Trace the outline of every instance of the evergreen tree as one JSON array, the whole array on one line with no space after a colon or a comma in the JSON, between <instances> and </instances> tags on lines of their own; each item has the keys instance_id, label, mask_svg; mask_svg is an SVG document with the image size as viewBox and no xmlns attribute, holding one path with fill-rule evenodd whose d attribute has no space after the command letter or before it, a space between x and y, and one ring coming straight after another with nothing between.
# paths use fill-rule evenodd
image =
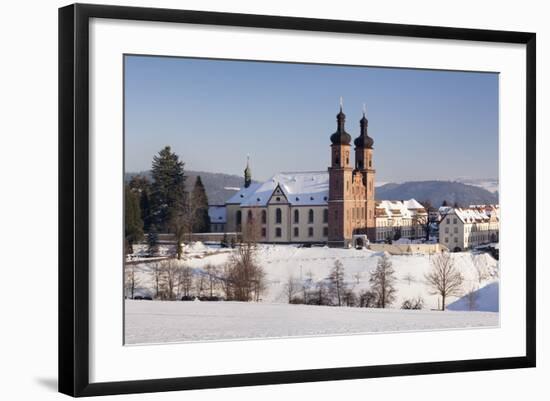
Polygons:
<instances>
[{"instance_id":1,"label":"evergreen tree","mask_svg":"<svg viewBox=\"0 0 550 401\"><path fill-rule=\"evenodd\" d=\"M175 231L174 225L181 225L178 221L186 212L186 200L185 185L184 164L175 153L172 152L170 147L166 146L153 158L152 167L152 174L153 182L151 186L151 199L152 219L151 223L156 225L161 232L168 232Z\"/></svg>"},{"instance_id":2,"label":"evergreen tree","mask_svg":"<svg viewBox=\"0 0 550 401\"><path fill-rule=\"evenodd\" d=\"M155 256L158 252L158 243L159 239L157 231L155 225L151 225L147 236L148 254L151 256Z\"/></svg>"},{"instance_id":3,"label":"evergreen tree","mask_svg":"<svg viewBox=\"0 0 550 401\"><path fill-rule=\"evenodd\" d=\"M193 224L192 230L197 233L201 233L208 232L210 227L210 221L208 213L208 200L206 192L200 176L198 176L195 183L191 196L191 203L193 214L192 218Z\"/></svg>"},{"instance_id":4,"label":"evergreen tree","mask_svg":"<svg viewBox=\"0 0 550 401\"><path fill-rule=\"evenodd\" d=\"M133 191L132 191L128 185L125 185L125 238L127 246L126 247L126 253L133 253L133 244L139 241L143 238L143 222L141 218L141 214L138 195Z\"/></svg>"},{"instance_id":5,"label":"evergreen tree","mask_svg":"<svg viewBox=\"0 0 550 401\"><path fill-rule=\"evenodd\" d=\"M151 208L150 201L151 185L149 181L145 176L141 175L133 176L129 183L130 188L134 191L139 192L139 198L141 213L141 217L143 221L143 227L146 232L148 232L150 228L151 224Z\"/></svg>"}]
</instances>

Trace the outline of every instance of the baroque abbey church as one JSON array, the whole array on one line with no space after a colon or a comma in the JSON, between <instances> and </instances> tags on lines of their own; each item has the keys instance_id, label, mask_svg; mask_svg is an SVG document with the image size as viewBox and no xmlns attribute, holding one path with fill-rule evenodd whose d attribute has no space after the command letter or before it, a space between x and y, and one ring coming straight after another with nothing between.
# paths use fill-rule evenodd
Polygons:
<instances>
[{"instance_id":1,"label":"baroque abbey church","mask_svg":"<svg viewBox=\"0 0 550 401\"><path fill-rule=\"evenodd\" d=\"M421 218L427 216L424 207L414 200L395 202L375 200L375 172L373 160L373 139L368 132L368 121L364 112L360 122L360 134L353 141L355 156L352 163L352 138L345 128L345 115L341 107L336 117L337 123L336 131L330 137L331 163L327 171L313 172L295 172L279 173L264 183L253 183L250 166L247 161L244 186L223 205L210 207L210 218L213 231L242 232L244 228L253 224L259 242L284 243L325 243L332 247L343 247L359 243L382 241L393 234L397 226L401 236L412 238L420 237L425 234Z\"/></svg>"}]
</instances>

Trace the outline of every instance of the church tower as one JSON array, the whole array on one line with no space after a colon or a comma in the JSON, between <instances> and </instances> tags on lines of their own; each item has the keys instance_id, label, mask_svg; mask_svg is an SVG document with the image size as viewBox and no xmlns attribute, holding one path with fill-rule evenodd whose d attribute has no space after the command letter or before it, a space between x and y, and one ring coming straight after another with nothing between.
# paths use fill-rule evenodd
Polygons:
<instances>
[{"instance_id":1,"label":"church tower","mask_svg":"<svg viewBox=\"0 0 550 401\"><path fill-rule=\"evenodd\" d=\"M337 131L330 136L331 144L331 164L328 169L329 175L328 224L329 228L328 237L328 245L332 247L342 247L347 245L352 239L352 234L351 219L349 215L349 204L351 199L352 189L352 181L353 169L350 163L350 149L351 137L345 130L345 115L342 110L342 101L340 101L340 110L337 116Z\"/></svg>"},{"instance_id":2,"label":"church tower","mask_svg":"<svg viewBox=\"0 0 550 401\"><path fill-rule=\"evenodd\" d=\"M360 136L354 140L355 150L355 163L356 171L362 176L365 193L365 210L366 234L370 241L376 240L375 205L375 171L373 163L373 148L374 140L368 134L368 121L366 117L366 111L364 106L363 111L363 116L360 121Z\"/></svg>"}]
</instances>

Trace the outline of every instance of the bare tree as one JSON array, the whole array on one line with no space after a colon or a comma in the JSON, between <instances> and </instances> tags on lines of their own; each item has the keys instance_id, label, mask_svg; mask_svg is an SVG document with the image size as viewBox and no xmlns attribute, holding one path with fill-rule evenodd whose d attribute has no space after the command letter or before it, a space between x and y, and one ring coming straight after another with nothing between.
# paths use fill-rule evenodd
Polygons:
<instances>
[{"instance_id":1,"label":"bare tree","mask_svg":"<svg viewBox=\"0 0 550 401\"><path fill-rule=\"evenodd\" d=\"M180 269L178 264L175 260L171 259L168 259L161 261L162 283L162 287L164 291L164 298L171 300L175 299L176 295L174 291L177 285L178 280L180 275L179 274Z\"/></svg>"},{"instance_id":2,"label":"bare tree","mask_svg":"<svg viewBox=\"0 0 550 401\"><path fill-rule=\"evenodd\" d=\"M225 275L226 294L229 294L232 299L239 301L244 301L259 300L262 292L266 289L264 269L256 262L256 252L255 243L251 242L245 242L236 248L232 254L228 263L225 268Z\"/></svg>"},{"instance_id":3,"label":"bare tree","mask_svg":"<svg viewBox=\"0 0 550 401\"><path fill-rule=\"evenodd\" d=\"M126 264L125 267L126 285L127 293L131 294L130 295L131 300L132 298L133 300L135 292L136 288L140 283L140 281L136 274L136 266L133 264Z\"/></svg>"},{"instance_id":4,"label":"bare tree","mask_svg":"<svg viewBox=\"0 0 550 401\"><path fill-rule=\"evenodd\" d=\"M288 302L288 303L292 303L295 302L295 298L298 293L300 292L301 288L301 286L297 279L292 275L290 275L287 279L287 280L284 287L285 295L287 296Z\"/></svg>"},{"instance_id":5,"label":"bare tree","mask_svg":"<svg viewBox=\"0 0 550 401\"><path fill-rule=\"evenodd\" d=\"M163 273L162 270L162 266L160 262L155 262L150 265L152 276L153 274L153 280L155 287L155 298L159 298L160 294L162 278Z\"/></svg>"},{"instance_id":6,"label":"bare tree","mask_svg":"<svg viewBox=\"0 0 550 401\"><path fill-rule=\"evenodd\" d=\"M328 278L330 285L330 293L336 300L337 305L340 306L342 305L342 298L345 291L344 274L344 268L342 263L340 260L336 260L330 273Z\"/></svg>"},{"instance_id":7,"label":"bare tree","mask_svg":"<svg viewBox=\"0 0 550 401\"><path fill-rule=\"evenodd\" d=\"M329 300L329 296L327 288L327 284L324 279L320 280L316 283L315 292L313 296L313 299L310 298L310 303L313 303L317 305L326 305L330 304Z\"/></svg>"},{"instance_id":8,"label":"bare tree","mask_svg":"<svg viewBox=\"0 0 550 401\"><path fill-rule=\"evenodd\" d=\"M359 298L359 306L361 307L372 308L376 307L376 301L377 295L372 291L368 290L364 290L360 293Z\"/></svg>"},{"instance_id":9,"label":"bare tree","mask_svg":"<svg viewBox=\"0 0 550 401\"><path fill-rule=\"evenodd\" d=\"M193 270L188 265L184 265L179 269L178 276L178 291L183 297L188 298L191 296L191 292L193 285Z\"/></svg>"},{"instance_id":10,"label":"bare tree","mask_svg":"<svg viewBox=\"0 0 550 401\"><path fill-rule=\"evenodd\" d=\"M424 300L420 295L416 298L408 299L404 300L402 304L401 309L407 309L418 310L423 309L424 305Z\"/></svg>"},{"instance_id":11,"label":"bare tree","mask_svg":"<svg viewBox=\"0 0 550 401\"><path fill-rule=\"evenodd\" d=\"M396 291L395 284L396 279L394 270L388 253L384 253L379 259L375 270L371 274L369 281L371 285L371 289L377 296L377 307L384 308L392 304L395 299L395 295Z\"/></svg>"},{"instance_id":12,"label":"bare tree","mask_svg":"<svg viewBox=\"0 0 550 401\"><path fill-rule=\"evenodd\" d=\"M446 298L453 296L460 296L462 293L462 284L464 280L463 276L454 265L454 260L449 252L443 252L432 257L430 262L432 266L431 271L425 275L426 282L431 288L431 293L434 295L440 295L442 300L441 310L445 310L446 306Z\"/></svg>"},{"instance_id":13,"label":"bare tree","mask_svg":"<svg viewBox=\"0 0 550 401\"><path fill-rule=\"evenodd\" d=\"M306 278L302 283L303 302L308 305L308 295L311 288L313 287L315 278L313 272L309 270L306 274Z\"/></svg>"},{"instance_id":14,"label":"bare tree","mask_svg":"<svg viewBox=\"0 0 550 401\"><path fill-rule=\"evenodd\" d=\"M470 254L472 264L475 268L477 280L480 286L484 280L488 280L491 276L489 269L489 267L486 262L486 259L482 258L481 255L477 255L473 253Z\"/></svg>"},{"instance_id":15,"label":"bare tree","mask_svg":"<svg viewBox=\"0 0 550 401\"><path fill-rule=\"evenodd\" d=\"M208 284L210 296L212 298L219 279L220 270L217 266L210 264L209 264L205 266L204 270L206 274L208 280Z\"/></svg>"}]
</instances>

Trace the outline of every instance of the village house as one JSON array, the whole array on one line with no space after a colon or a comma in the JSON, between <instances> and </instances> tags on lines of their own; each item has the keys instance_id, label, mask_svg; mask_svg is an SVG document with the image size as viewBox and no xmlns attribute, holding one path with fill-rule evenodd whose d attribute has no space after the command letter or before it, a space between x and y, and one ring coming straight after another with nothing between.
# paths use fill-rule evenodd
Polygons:
<instances>
[{"instance_id":1,"label":"village house","mask_svg":"<svg viewBox=\"0 0 550 401\"><path fill-rule=\"evenodd\" d=\"M472 205L467 208L459 208L441 207L440 212L441 218L439 226L439 242L444 245L449 249L458 251L485 244L499 242L499 220L500 210L498 205Z\"/></svg>"}]
</instances>

